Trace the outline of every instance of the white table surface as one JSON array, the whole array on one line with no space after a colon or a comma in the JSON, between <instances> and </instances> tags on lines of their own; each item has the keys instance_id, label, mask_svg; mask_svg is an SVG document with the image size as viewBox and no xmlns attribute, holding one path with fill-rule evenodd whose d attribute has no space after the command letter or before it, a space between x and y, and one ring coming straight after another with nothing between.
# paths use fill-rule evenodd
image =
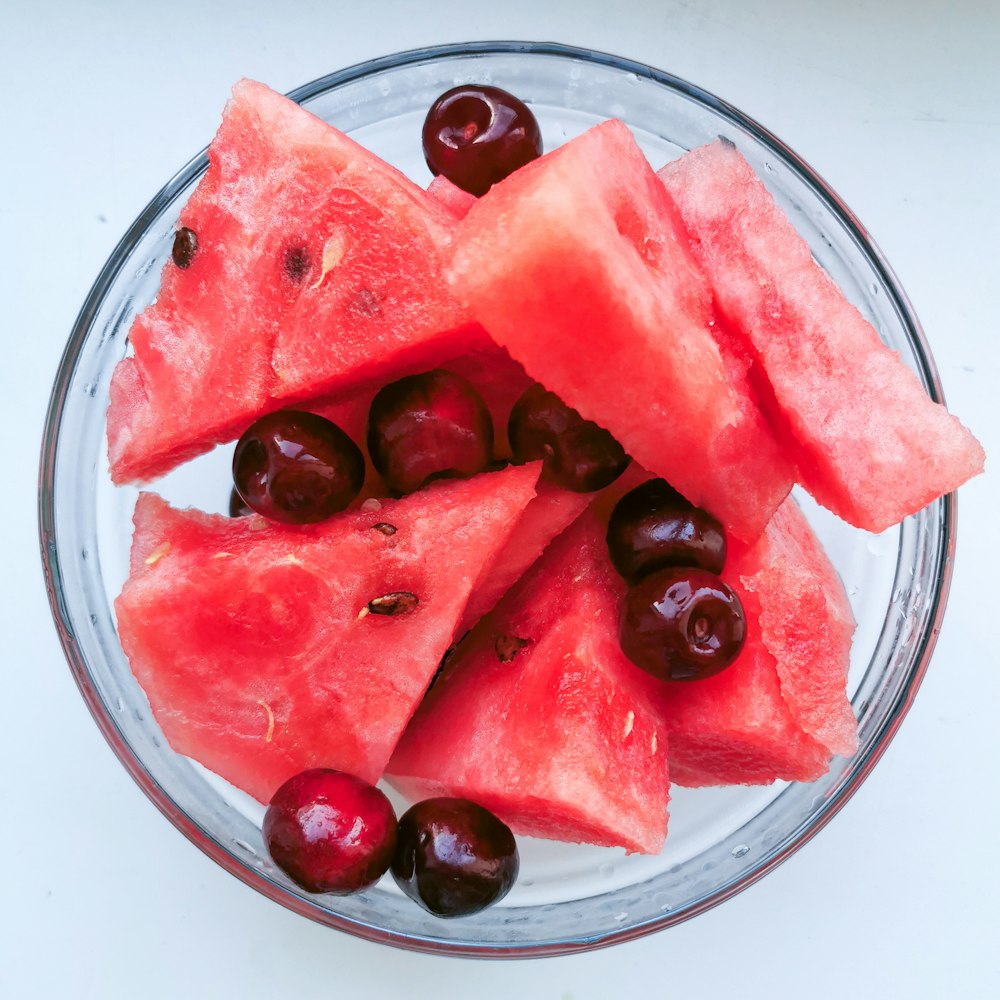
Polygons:
<instances>
[{"instance_id":1,"label":"white table surface","mask_svg":"<svg viewBox=\"0 0 1000 1000\"><path fill-rule=\"evenodd\" d=\"M645 997L1000 997L998 755L1000 581L995 575L999 492L990 473L961 490L960 539L949 611L931 670L903 729L866 785L816 840L762 882L715 910L659 935L598 952L544 961L482 964L409 954L352 939L294 916L217 868L168 824L132 782L97 732L64 662L47 607L37 551L36 472L44 410L57 362L77 311L110 249L154 192L211 137L231 83L248 74L284 90L365 58L426 44L488 38L554 40L611 51L675 72L738 105L796 148L852 207L891 261L926 327L952 409L998 454L1000 167L1000 6L987 0L826 0L648 0L406 4L373 0L160 4L2 0L0 8L0 320L4 349L0 509L4 540L0 800L0 997L118 998L507 997L595 1000L635 993Z\"/></svg>"}]
</instances>

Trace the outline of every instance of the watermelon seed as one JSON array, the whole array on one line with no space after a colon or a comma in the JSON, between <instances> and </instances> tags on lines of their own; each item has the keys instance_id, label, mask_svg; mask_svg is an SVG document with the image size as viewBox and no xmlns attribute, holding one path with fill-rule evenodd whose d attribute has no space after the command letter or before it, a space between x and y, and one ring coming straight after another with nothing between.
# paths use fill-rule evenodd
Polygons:
<instances>
[{"instance_id":1,"label":"watermelon seed","mask_svg":"<svg viewBox=\"0 0 1000 1000\"><path fill-rule=\"evenodd\" d=\"M172 248L172 260L179 269L187 269L192 262L198 249L198 239L196 233L187 227L182 227L176 232Z\"/></svg>"},{"instance_id":2,"label":"watermelon seed","mask_svg":"<svg viewBox=\"0 0 1000 1000\"><path fill-rule=\"evenodd\" d=\"M285 274L293 281L297 283L302 281L310 265L307 248L301 246L288 248L285 252L283 263Z\"/></svg>"},{"instance_id":3,"label":"watermelon seed","mask_svg":"<svg viewBox=\"0 0 1000 1000\"><path fill-rule=\"evenodd\" d=\"M402 592L394 592L375 598L368 602L367 609L370 613L385 616L398 616L414 611L419 601L418 597L411 592L400 591Z\"/></svg>"},{"instance_id":4,"label":"watermelon seed","mask_svg":"<svg viewBox=\"0 0 1000 1000\"><path fill-rule=\"evenodd\" d=\"M269 704L258 698L257 704L261 706L267 714L268 722L267 728L264 739L266 743L272 742L275 724L274 714Z\"/></svg>"},{"instance_id":5,"label":"watermelon seed","mask_svg":"<svg viewBox=\"0 0 1000 1000\"><path fill-rule=\"evenodd\" d=\"M392 536L397 532L397 528L392 524L385 522L380 522L372 526L374 530L375 530L386 536Z\"/></svg>"},{"instance_id":6,"label":"watermelon seed","mask_svg":"<svg viewBox=\"0 0 1000 1000\"><path fill-rule=\"evenodd\" d=\"M511 663L522 649L531 644L533 640L529 639L506 635L499 635L495 641L495 650L498 660L502 663Z\"/></svg>"},{"instance_id":7,"label":"watermelon seed","mask_svg":"<svg viewBox=\"0 0 1000 1000\"><path fill-rule=\"evenodd\" d=\"M630 710L627 714L626 721L623 729L622 738L627 738L633 729L635 716L634 711Z\"/></svg>"},{"instance_id":8,"label":"watermelon seed","mask_svg":"<svg viewBox=\"0 0 1000 1000\"><path fill-rule=\"evenodd\" d=\"M321 272L315 283L311 286L314 290L320 286L329 272L339 265L345 257L348 247L346 237L339 232L332 235L324 244L321 268Z\"/></svg>"}]
</instances>

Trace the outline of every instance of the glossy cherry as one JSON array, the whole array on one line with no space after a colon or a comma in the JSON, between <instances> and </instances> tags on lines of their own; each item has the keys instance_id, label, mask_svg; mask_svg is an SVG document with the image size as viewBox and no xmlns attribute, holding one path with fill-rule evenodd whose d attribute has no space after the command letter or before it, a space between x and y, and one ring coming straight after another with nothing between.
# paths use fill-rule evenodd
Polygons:
<instances>
[{"instance_id":1,"label":"glossy cherry","mask_svg":"<svg viewBox=\"0 0 1000 1000\"><path fill-rule=\"evenodd\" d=\"M300 886L310 892L343 895L361 890L375 883L390 866L396 845L396 816L388 798L378 789L357 777L337 770L319 768L302 772L285 782L274 795L265 813L263 835L268 850L275 863Z\"/></svg>"},{"instance_id":2,"label":"glossy cherry","mask_svg":"<svg viewBox=\"0 0 1000 1000\"><path fill-rule=\"evenodd\" d=\"M382 388L373 399L369 415L367 443L372 463L390 488L401 493L413 492L433 480L441 478L466 478L485 470L491 461L494 433L491 414L477 390L462 376L440 369L405 377Z\"/></svg>"},{"instance_id":3,"label":"glossy cherry","mask_svg":"<svg viewBox=\"0 0 1000 1000\"><path fill-rule=\"evenodd\" d=\"M346 433L333 423L315 414L289 410L282 410L260 418L240 437L233 458L233 476L236 490L251 509L271 519L292 524L316 523L342 510L359 494L364 479L365 467L362 452Z\"/></svg>"},{"instance_id":4,"label":"glossy cherry","mask_svg":"<svg viewBox=\"0 0 1000 1000\"><path fill-rule=\"evenodd\" d=\"M455 917L478 912L503 898L515 882L519 866L519 857L515 840L509 828L490 811L470 801L459 798L433 798L414 804L399 820L397 845L391 868L394 879L404 892L431 913L443 917Z\"/></svg>"},{"instance_id":5,"label":"glossy cherry","mask_svg":"<svg viewBox=\"0 0 1000 1000\"><path fill-rule=\"evenodd\" d=\"M630 588L623 602L619 633L622 650L631 661L649 673L663 680L697 680L717 673L733 663L743 646L746 629L744 612L737 595L715 575L697 568L675 567L651 574Z\"/></svg>"},{"instance_id":6,"label":"glossy cherry","mask_svg":"<svg viewBox=\"0 0 1000 1000\"><path fill-rule=\"evenodd\" d=\"M443 175L463 190L478 196L525 164L541 155L542 141L537 119L524 103L504 90L486 85L462 85L446 92L433 103L426 117L422 132L424 155L429 168L436 175Z\"/></svg>"},{"instance_id":7,"label":"glossy cherry","mask_svg":"<svg viewBox=\"0 0 1000 1000\"><path fill-rule=\"evenodd\" d=\"M609 432L583 417L559 398L538 383L527 389L512 408L508 423L508 435L515 458L521 462L544 459L543 470L545 477L563 488L581 493L599 490L613 481L624 471L630 460L622 447Z\"/></svg>"},{"instance_id":8,"label":"glossy cherry","mask_svg":"<svg viewBox=\"0 0 1000 1000\"><path fill-rule=\"evenodd\" d=\"M724 568L727 550L725 533L721 524L705 511L694 506L662 479L652 479L633 489L619 500L610 517L607 532L607 541L610 557L617 571L632 584L653 571L670 566L693 566L718 574Z\"/></svg>"},{"instance_id":9,"label":"glossy cherry","mask_svg":"<svg viewBox=\"0 0 1000 1000\"><path fill-rule=\"evenodd\" d=\"M240 495L234 485L231 489L228 508L229 516L235 518L251 515L255 513L253 509L249 507Z\"/></svg>"}]
</instances>

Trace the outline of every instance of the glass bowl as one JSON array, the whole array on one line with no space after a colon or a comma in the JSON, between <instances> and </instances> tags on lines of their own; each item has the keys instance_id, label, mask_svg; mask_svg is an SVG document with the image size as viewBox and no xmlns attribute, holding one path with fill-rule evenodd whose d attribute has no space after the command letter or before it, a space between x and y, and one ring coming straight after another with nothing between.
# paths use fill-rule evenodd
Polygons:
<instances>
[{"instance_id":1,"label":"glass bowl","mask_svg":"<svg viewBox=\"0 0 1000 1000\"><path fill-rule=\"evenodd\" d=\"M202 850L261 893L305 916L369 939L423 951L461 955L519 957L566 953L622 941L673 925L718 904L764 875L810 839L847 801L881 756L911 703L930 657L945 605L955 538L955 497L947 496L877 537L849 527L805 499L805 509L845 582L858 622L848 686L859 722L860 746L853 758L835 758L828 774L814 783L674 791L668 844L660 856L523 839L520 882L502 903L475 916L449 921L433 918L403 896L390 878L356 897L310 896L269 863L260 834L262 807L167 746L121 651L111 605L127 574L134 489L111 486L104 439L110 372L125 352L129 323L155 296L180 209L208 164L202 152L168 183L131 227L105 265L76 322L55 383L43 445L40 491L42 553L54 618L75 678L99 727L126 768L161 811ZM549 149L611 115L627 122L655 168L689 148L723 136L735 142L783 206L819 261L893 349L917 372L932 397L941 399L940 382L919 324L888 265L856 219L811 169L765 129L719 99L669 74L613 56L552 44L482 43L417 50L372 61L322 78L295 91L293 97L423 183L430 181L420 150L420 125L435 96L459 82L489 82L511 90L533 106ZM223 512L228 501L230 448L221 448L164 477L155 488L174 503Z\"/></svg>"}]
</instances>

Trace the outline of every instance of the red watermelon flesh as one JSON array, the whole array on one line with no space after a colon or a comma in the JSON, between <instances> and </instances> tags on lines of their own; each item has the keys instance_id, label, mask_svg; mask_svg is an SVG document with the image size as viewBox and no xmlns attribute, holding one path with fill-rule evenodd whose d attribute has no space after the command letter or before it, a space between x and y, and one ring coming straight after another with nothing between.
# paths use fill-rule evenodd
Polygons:
<instances>
[{"instance_id":1,"label":"red watermelon flesh","mask_svg":"<svg viewBox=\"0 0 1000 1000\"><path fill-rule=\"evenodd\" d=\"M440 794L471 798L491 809L517 833L653 853L661 850L666 832L668 792L667 750L664 732L650 706L652 680L626 660L617 641L617 602L625 587L608 562L603 523L587 513L550 545L540 560L458 647L408 727L386 770L390 781L412 800Z\"/></svg>"},{"instance_id":2,"label":"red watermelon flesh","mask_svg":"<svg viewBox=\"0 0 1000 1000\"><path fill-rule=\"evenodd\" d=\"M264 802L284 780L305 769L323 765L345 770L372 782L377 781L403 729L444 655L481 567L492 558L535 491L536 465L441 483L398 501L385 501L379 511L348 512L316 525L289 527L256 516L234 519L171 508L154 494L143 494L137 504L131 575L116 603L121 644L170 745ZM399 591L417 595L417 606L395 617L369 613L368 601ZM397 530L389 536L374 526L390 522Z\"/></svg>"},{"instance_id":3,"label":"red watermelon flesh","mask_svg":"<svg viewBox=\"0 0 1000 1000\"><path fill-rule=\"evenodd\" d=\"M831 755L827 748L802 730L782 697L775 660L764 646L758 633L750 628L744 648L736 662L721 673L698 682L665 682L661 703L661 717L669 735L671 779L678 785L690 787L742 784L769 784L778 779L812 781L827 772Z\"/></svg>"},{"instance_id":4,"label":"red watermelon flesh","mask_svg":"<svg viewBox=\"0 0 1000 1000\"><path fill-rule=\"evenodd\" d=\"M534 563L553 539L560 534L585 510L592 500L592 496L563 489L541 480L537 487L537 494L528 504L504 546L499 550L491 563L485 568L475 586L455 635L460 638L494 607L503 596Z\"/></svg>"},{"instance_id":5,"label":"red watermelon flesh","mask_svg":"<svg viewBox=\"0 0 1000 1000\"><path fill-rule=\"evenodd\" d=\"M850 523L870 531L882 531L983 470L984 454L977 441L942 405L932 402L916 376L879 339L877 334L812 257L809 249L745 160L731 144L719 142L689 152L658 173L679 208L694 253L710 278L721 313L758 360L773 392L775 422L790 432L802 483L816 499Z\"/></svg>"},{"instance_id":6,"label":"red watermelon flesh","mask_svg":"<svg viewBox=\"0 0 1000 1000\"><path fill-rule=\"evenodd\" d=\"M759 414L745 371L721 353L711 331L712 303L709 287L690 253L687 238L669 198L624 124L610 120L517 171L479 199L458 227L449 281L474 315L528 372L585 416L610 430L637 462L671 482L693 502L715 514L738 538L755 539L790 488L794 471Z\"/></svg>"},{"instance_id":7,"label":"red watermelon flesh","mask_svg":"<svg viewBox=\"0 0 1000 1000\"><path fill-rule=\"evenodd\" d=\"M854 622L842 584L793 499L784 501L762 536L752 547L732 546L723 577L738 594L747 617L747 640L736 662L716 676L696 682L668 682L661 687L663 719L669 733L671 778L680 785L768 784L778 779L812 781L827 771L832 753L852 753L856 746L856 724L845 690Z\"/></svg>"},{"instance_id":8,"label":"red watermelon flesh","mask_svg":"<svg viewBox=\"0 0 1000 1000\"><path fill-rule=\"evenodd\" d=\"M198 249L186 270L166 262L158 300L137 319L129 336L135 354L120 363L112 382L108 430L112 477L117 482L149 479L220 442L236 438L261 413L369 379L389 380L397 370L431 368L466 349L468 316L448 291L441 271L456 220L448 210L388 164L297 105L260 84L244 80L237 85L209 151L210 167L180 216L180 224L197 233Z\"/></svg>"},{"instance_id":9,"label":"red watermelon flesh","mask_svg":"<svg viewBox=\"0 0 1000 1000\"><path fill-rule=\"evenodd\" d=\"M844 586L797 504L790 498L776 512L760 541L749 551L733 551L727 574L738 578L746 593L753 594L759 607L758 626L763 646L775 657L782 695L794 718L803 730L838 755L851 755L857 747L857 723L845 690L855 623Z\"/></svg>"},{"instance_id":10,"label":"red watermelon flesh","mask_svg":"<svg viewBox=\"0 0 1000 1000\"><path fill-rule=\"evenodd\" d=\"M453 214L456 219L463 219L477 199L475 195L463 190L442 175L438 175L432 180L427 189L428 194L436 199Z\"/></svg>"}]
</instances>

